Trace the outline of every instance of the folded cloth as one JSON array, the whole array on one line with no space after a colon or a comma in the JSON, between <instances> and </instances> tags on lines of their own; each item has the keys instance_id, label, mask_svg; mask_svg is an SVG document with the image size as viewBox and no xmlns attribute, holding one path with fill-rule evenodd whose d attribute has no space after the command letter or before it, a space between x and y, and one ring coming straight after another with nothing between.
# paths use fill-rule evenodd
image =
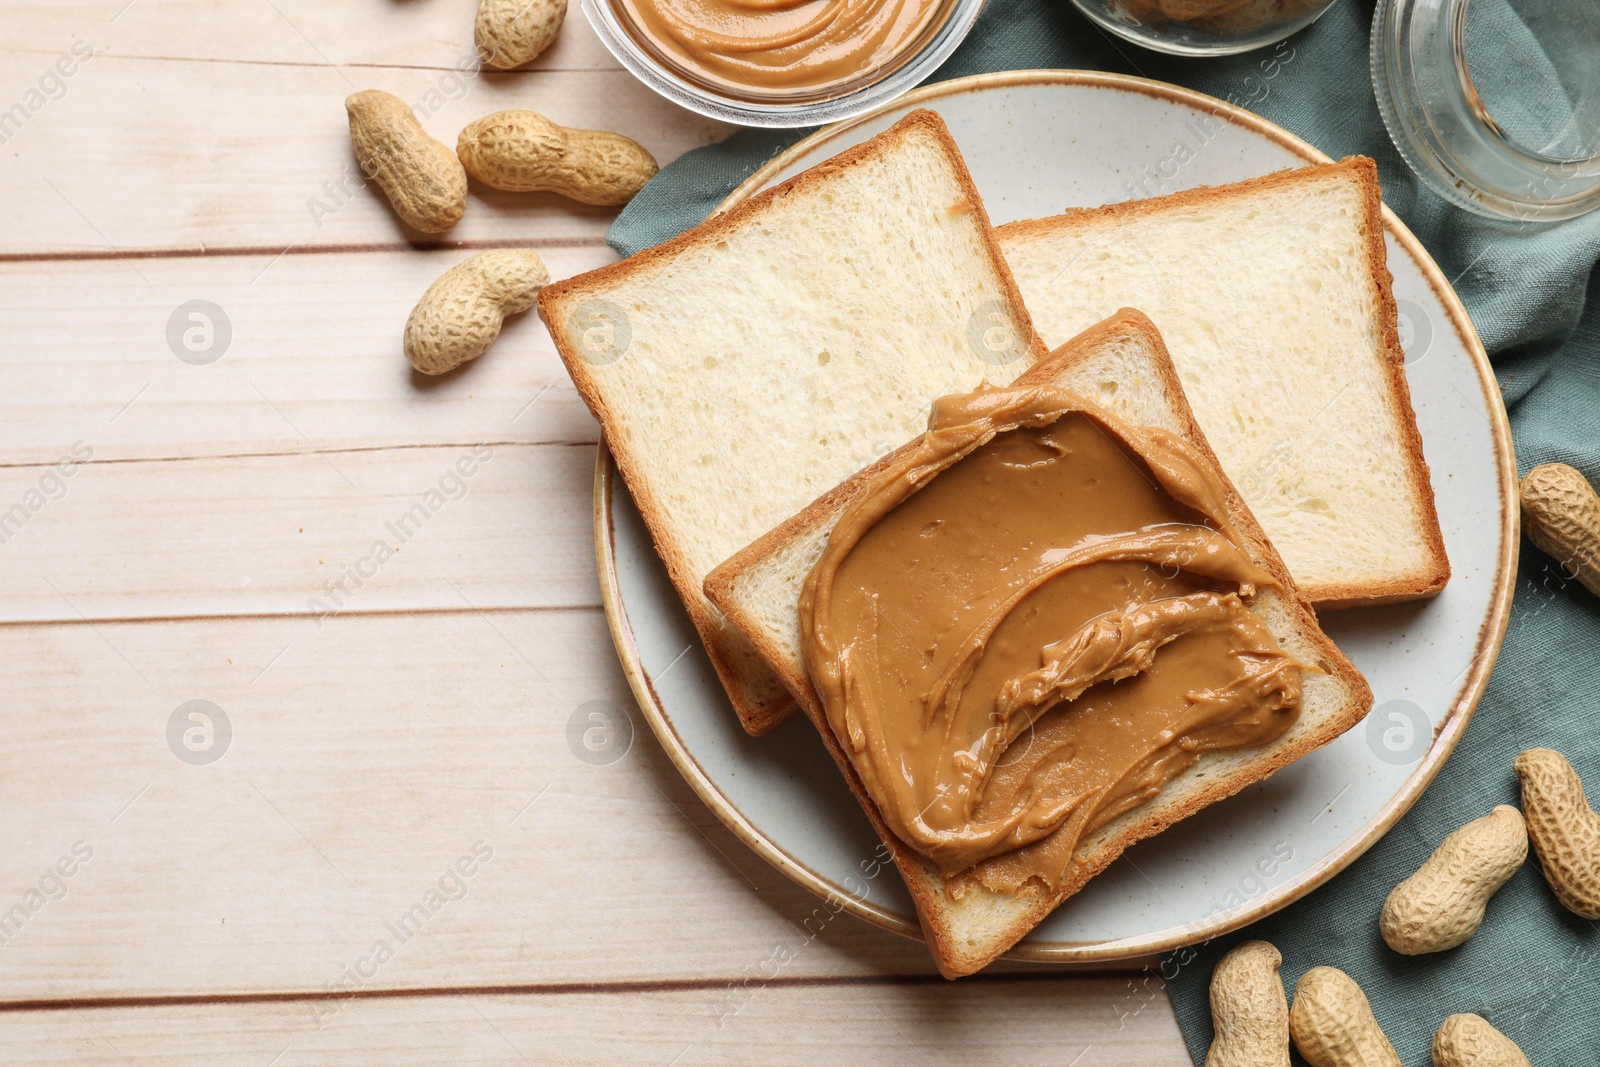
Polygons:
<instances>
[{"instance_id":1,"label":"folded cloth","mask_svg":"<svg viewBox=\"0 0 1600 1067\"><path fill-rule=\"evenodd\" d=\"M1361 983L1405 1064L1425 1064L1433 1031L1452 1012L1476 1011L1516 1040L1536 1064L1600 1064L1600 929L1560 908L1531 860L1492 901L1483 928L1459 949L1424 957L1400 957L1381 942L1376 920L1386 893L1420 864L1446 832L1502 803L1518 803L1512 760L1521 749L1544 745L1567 753L1600 805L1600 602L1534 548L1524 547L1510 628L1486 695L1455 753L1418 804L1387 836L1340 876L1296 904L1233 935L1171 954L1109 1009L1125 1016L1143 1009L1164 980L1194 1059L1201 1064L1212 1036L1206 990L1219 955L1244 938L1266 938L1281 948L1286 986L1316 964L1340 966ZM1600 306L1586 306L1586 295L1600 295L1600 213L1558 224L1500 222L1462 212L1427 190L1399 159L1380 120L1367 70L1371 4L1340 0L1317 24L1279 46L1235 57L1196 59L1159 56L1107 35L1061 0L990 0L973 32L935 79L1006 69L1079 68L1135 74L1181 84L1248 108L1291 130L1334 158L1361 153L1377 159L1386 201L1421 239L1458 291L1491 355L1511 416L1521 471L1543 462L1566 461L1600 484ZM660 242L701 221L737 185L771 156L810 131L745 130L718 144L691 152L663 170L619 216L607 239L624 256Z\"/></svg>"}]
</instances>

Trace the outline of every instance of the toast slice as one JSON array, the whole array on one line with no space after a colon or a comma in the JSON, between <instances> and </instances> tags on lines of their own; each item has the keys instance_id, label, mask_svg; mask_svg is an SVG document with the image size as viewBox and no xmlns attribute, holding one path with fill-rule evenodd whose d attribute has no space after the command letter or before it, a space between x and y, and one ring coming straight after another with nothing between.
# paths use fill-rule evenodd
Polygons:
<instances>
[{"instance_id":1,"label":"toast slice","mask_svg":"<svg viewBox=\"0 0 1600 1067\"><path fill-rule=\"evenodd\" d=\"M1056 346L1124 305L1142 309L1162 332L1195 415L1208 440L1308 599L1321 609L1431 597L1444 587L1449 569L1404 371L1375 166L1368 158L1351 158L1243 182L1002 226L998 236L1037 328L1047 343Z\"/></svg>"},{"instance_id":2,"label":"toast slice","mask_svg":"<svg viewBox=\"0 0 1600 1067\"><path fill-rule=\"evenodd\" d=\"M953 900L936 870L892 835L829 726L802 659L798 603L802 587L844 508L893 457L886 457L829 492L714 570L707 579L706 592L772 667L812 721L881 838L887 843L911 892L936 964L948 978L974 973L1007 950L1055 908L1134 843L1259 780L1342 734L1369 713L1373 696L1364 679L1319 628L1309 605L1296 593L1292 578L1233 486L1223 476L1229 515L1244 539L1248 555L1281 583L1281 589L1261 588L1251 605L1286 652L1326 673L1305 672L1301 717L1285 735L1267 745L1206 753L1153 798L1086 836L1075 853L1079 871L1056 892L996 893L978 883ZM1049 382L1086 398L1130 424L1159 427L1181 436L1211 467L1221 470L1193 417L1158 331L1142 313L1126 309L1078 336L1018 379L1019 383Z\"/></svg>"},{"instance_id":3,"label":"toast slice","mask_svg":"<svg viewBox=\"0 0 1600 1067\"><path fill-rule=\"evenodd\" d=\"M1005 385L1044 353L1000 253L978 194L941 119L929 111L915 111L885 132L659 247L544 289L537 304L574 383L594 414L743 725L753 734L765 733L794 711L787 691L702 594L702 581L713 567L876 457L919 435L936 397L987 382Z\"/></svg>"}]
</instances>

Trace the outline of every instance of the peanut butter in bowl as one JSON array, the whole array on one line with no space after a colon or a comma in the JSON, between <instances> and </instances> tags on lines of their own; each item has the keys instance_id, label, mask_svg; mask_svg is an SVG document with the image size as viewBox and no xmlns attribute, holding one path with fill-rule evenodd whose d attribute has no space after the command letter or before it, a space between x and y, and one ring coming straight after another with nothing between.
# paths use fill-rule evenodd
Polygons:
<instances>
[{"instance_id":1,"label":"peanut butter in bowl","mask_svg":"<svg viewBox=\"0 0 1600 1067\"><path fill-rule=\"evenodd\" d=\"M941 0L618 0L623 9L654 50L691 75L737 92L786 93L797 90L822 91L848 83L893 62L917 42L934 18L949 6Z\"/></svg>"},{"instance_id":2,"label":"peanut butter in bowl","mask_svg":"<svg viewBox=\"0 0 1600 1067\"><path fill-rule=\"evenodd\" d=\"M583 0L583 8L605 44L630 71L664 96L705 115L750 125L797 126L820 124L859 114L898 96L931 74L958 45L976 18L983 0Z\"/></svg>"}]
</instances>

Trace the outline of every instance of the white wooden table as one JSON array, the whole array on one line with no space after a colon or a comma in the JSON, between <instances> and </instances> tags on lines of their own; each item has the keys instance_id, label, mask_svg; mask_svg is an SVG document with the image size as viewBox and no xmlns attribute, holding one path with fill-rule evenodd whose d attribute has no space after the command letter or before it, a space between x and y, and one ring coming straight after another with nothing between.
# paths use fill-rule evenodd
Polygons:
<instances>
[{"instance_id":1,"label":"white wooden table","mask_svg":"<svg viewBox=\"0 0 1600 1067\"><path fill-rule=\"evenodd\" d=\"M1187 1064L1160 984L1001 965L992 979L943 983L919 946L845 918L808 943L798 925L815 902L747 851L692 796L643 727L627 758L600 768L577 760L564 738L572 710L595 698L632 706L599 609L589 520L595 429L534 316L514 322L482 363L438 383L415 380L399 352L400 329L415 297L468 247L533 244L558 278L605 263L607 211L476 189L465 220L440 247L408 245L382 198L356 184L341 101L354 89L385 88L418 105L444 142L476 116L511 105L637 137L664 162L729 131L661 101L617 67L575 11L556 46L528 72L470 77L472 0L15 0L7 5L0 80L0 651L5 681L0 752L0 1063L386 1066L390 1064ZM361 561L431 489L439 506L391 560ZM359 564L338 612L323 613L331 585ZM493 456L459 479L454 464L482 443ZM804 946L773 976L777 945Z\"/></svg>"}]
</instances>

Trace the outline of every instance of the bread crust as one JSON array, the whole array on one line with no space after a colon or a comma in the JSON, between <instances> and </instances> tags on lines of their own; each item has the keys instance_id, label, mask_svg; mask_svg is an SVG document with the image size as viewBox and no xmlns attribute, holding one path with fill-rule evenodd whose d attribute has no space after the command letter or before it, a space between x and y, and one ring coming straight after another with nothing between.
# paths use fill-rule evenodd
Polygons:
<instances>
[{"instance_id":1,"label":"bread crust","mask_svg":"<svg viewBox=\"0 0 1600 1067\"><path fill-rule=\"evenodd\" d=\"M1300 591L1319 610L1390 604L1434 597L1446 586L1451 573L1405 370L1405 355L1399 339L1397 306L1392 291L1392 275L1387 267L1380 185L1374 160L1363 156L1347 156L1337 162L1294 168L1227 185L1198 187L1163 196L1077 210L1049 218L1011 222L996 229L999 237L1047 235L1108 220L1130 219L1287 186L1332 175L1350 178L1360 187L1363 213L1361 227L1370 268L1366 279L1378 309L1381 358L1405 460L1405 474L1417 504L1419 526L1427 559L1415 574L1386 581L1304 584Z\"/></svg>"},{"instance_id":2,"label":"bread crust","mask_svg":"<svg viewBox=\"0 0 1600 1067\"><path fill-rule=\"evenodd\" d=\"M1264 746L1258 758L1231 776L1221 777L1180 804L1158 807L1159 797L1134 810L1146 813L1087 855L1080 854L1076 875L1055 893L1035 892L1028 908L999 936L976 951L963 947L948 917L941 878L924 860L890 832L828 722L802 664L796 669L742 608L733 591L737 580L747 569L793 539L812 531L865 489L868 480L900 454L916 444L912 442L852 477L712 571L705 581L705 593L748 638L795 696L878 834L889 849L909 889L939 972L949 979L974 973L1010 948L1060 904L1108 866L1131 845L1264 778L1342 734L1364 718L1372 706L1372 692L1363 677L1318 626L1314 614L1233 483L1229 480L1189 409L1183 388L1157 329L1145 314L1126 308L1067 342L1016 380L1018 385L1048 382L1081 359L1088 358L1118 332L1140 335L1155 354L1154 366L1173 401L1182 436L1219 477L1224 488L1227 511L1245 541L1249 556L1280 582L1281 590L1260 589L1256 606L1280 602L1313 652L1309 660L1343 684L1348 695L1342 713L1328 718L1317 730Z\"/></svg>"},{"instance_id":3,"label":"bread crust","mask_svg":"<svg viewBox=\"0 0 1600 1067\"><path fill-rule=\"evenodd\" d=\"M599 423L658 552L744 728L756 737L769 732L791 716L795 707L787 692L774 684L772 697L763 697L739 660L760 668L764 658L741 654L744 635L723 624L702 593L702 582L669 535L664 506L639 468L638 459L610 430L619 423L589 365L568 332L565 310L591 295L604 294L610 287L714 242L768 208L827 180L831 175L882 152L887 146L916 132L932 136L947 154L954 176L978 222L979 237L1015 326L1025 340L1028 364L1036 363L1046 355L995 236L989 217L957 147L942 119L932 111L918 108L876 136L845 151L670 240L615 263L544 287L536 304L574 385Z\"/></svg>"}]
</instances>

